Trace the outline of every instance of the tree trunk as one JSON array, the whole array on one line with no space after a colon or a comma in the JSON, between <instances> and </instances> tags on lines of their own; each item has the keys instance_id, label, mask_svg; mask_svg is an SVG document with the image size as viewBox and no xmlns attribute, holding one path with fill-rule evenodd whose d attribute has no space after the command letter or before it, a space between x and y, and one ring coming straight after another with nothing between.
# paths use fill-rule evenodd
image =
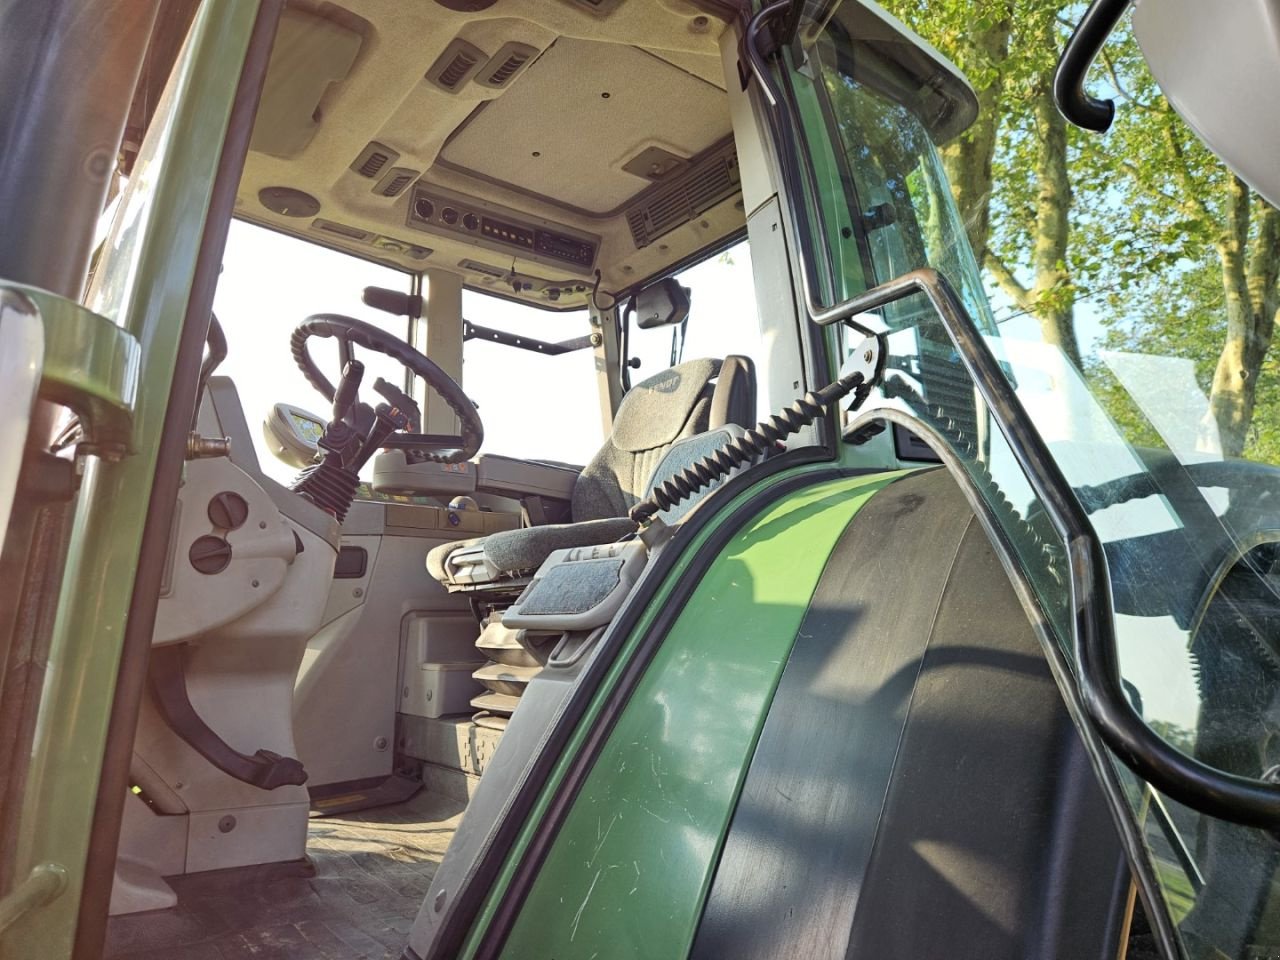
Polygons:
<instances>
[{"instance_id":1,"label":"tree trunk","mask_svg":"<svg viewBox=\"0 0 1280 960\"><path fill-rule=\"evenodd\" d=\"M963 36L955 45L955 59L967 70L972 64L989 75L990 81L976 90L979 107L977 119L965 134L943 148L941 154L954 198L977 262L985 262L990 231L990 208L993 189L993 163L1001 114L1000 106L1003 89L1003 66L1008 57L1012 22L1011 16L1007 16L977 34Z\"/></svg>"},{"instance_id":2,"label":"tree trunk","mask_svg":"<svg viewBox=\"0 0 1280 960\"><path fill-rule=\"evenodd\" d=\"M1256 400L1257 381L1274 333L1277 304L1277 274L1280 269L1280 213L1258 198L1254 204L1258 216L1251 218L1250 189L1237 177L1231 176L1227 189L1225 225L1216 246L1221 265L1227 320L1226 338L1214 372L1209 401L1210 412L1216 422L1224 456L1239 457L1245 450ZM1249 243L1251 219L1256 220L1253 242Z\"/></svg>"},{"instance_id":3,"label":"tree trunk","mask_svg":"<svg viewBox=\"0 0 1280 960\"><path fill-rule=\"evenodd\" d=\"M1033 255L1034 282L1030 292L1045 341L1059 347L1078 369L1082 365L1074 330L1074 291L1067 265L1070 231L1070 213L1072 194L1067 168L1067 133L1066 122L1054 104L1051 94L1051 78L1046 76L1036 98L1035 107L1036 124L1039 135L1036 170L1037 191L1036 206L1036 233Z\"/></svg>"}]
</instances>

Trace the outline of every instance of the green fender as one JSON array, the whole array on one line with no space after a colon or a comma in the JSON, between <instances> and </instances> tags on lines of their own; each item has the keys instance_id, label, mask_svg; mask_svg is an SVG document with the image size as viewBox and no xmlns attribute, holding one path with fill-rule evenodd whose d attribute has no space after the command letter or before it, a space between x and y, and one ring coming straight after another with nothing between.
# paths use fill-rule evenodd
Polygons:
<instances>
[{"instance_id":1,"label":"green fender","mask_svg":"<svg viewBox=\"0 0 1280 960\"><path fill-rule=\"evenodd\" d=\"M832 480L785 495L741 528L709 567L670 630L608 738L553 843L506 942L503 958L673 958L687 955L749 762L780 676L809 603L833 547L855 512L875 493L902 474L894 473Z\"/></svg>"}]
</instances>

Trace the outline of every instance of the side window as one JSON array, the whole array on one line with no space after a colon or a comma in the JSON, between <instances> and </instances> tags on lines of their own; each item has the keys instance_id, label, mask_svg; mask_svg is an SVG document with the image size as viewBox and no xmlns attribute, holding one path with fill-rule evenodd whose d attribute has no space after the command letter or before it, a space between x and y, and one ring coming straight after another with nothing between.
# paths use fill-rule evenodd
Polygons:
<instances>
[{"instance_id":1,"label":"side window","mask_svg":"<svg viewBox=\"0 0 1280 960\"><path fill-rule=\"evenodd\" d=\"M229 376L236 384L262 472L286 484L299 472L275 458L267 448L260 427L275 403L288 402L328 419L329 404L305 379L290 356L289 339L294 328L310 314L339 313L370 322L402 339L408 335L408 321L365 306L360 299L364 286L374 285L408 291L410 280L403 272L240 221L232 221L214 302L214 310L228 341L228 355L215 374ZM366 365L365 383L371 385L379 376L403 386L406 373L399 363L381 354L356 348L356 357ZM312 357L332 382L340 374L336 341L313 339L308 343ZM368 386L361 391L362 400L376 397Z\"/></svg>"},{"instance_id":2,"label":"side window","mask_svg":"<svg viewBox=\"0 0 1280 960\"><path fill-rule=\"evenodd\" d=\"M530 459L541 459L583 465L597 453L604 439L593 351L589 347L553 356L477 338L465 342L463 353L463 389L477 405L486 432L481 452ZM465 289L462 297L463 317L473 324L549 342L559 342L581 338L592 332L586 310L558 313L508 301Z\"/></svg>"},{"instance_id":3,"label":"side window","mask_svg":"<svg viewBox=\"0 0 1280 960\"><path fill-rule=\"evenodd\" d=\"M763 352L749 246L745 239L733 246L675 274L678 283L690 289L690 313L685 326L639 330L632 322L629 334L629 355L640 360L640 367L629 371L631 383L636 383L665 369L681 359L704 357L722 358L731 354L744 355L756 361L758 370ZM768 415L766 390L758 390L758 413L761 418Z\"/></svg>"}]
</instances>

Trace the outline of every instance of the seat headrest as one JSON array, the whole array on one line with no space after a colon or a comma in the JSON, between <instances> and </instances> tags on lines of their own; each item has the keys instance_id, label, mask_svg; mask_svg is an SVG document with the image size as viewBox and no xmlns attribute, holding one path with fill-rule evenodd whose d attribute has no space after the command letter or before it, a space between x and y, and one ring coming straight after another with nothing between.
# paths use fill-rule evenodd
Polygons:
<instances>
[{"instance_id":1,"label":"seat headrest","mask_svg":"<svg viewBox=\"0 0 1280 960\"><path fill-rule=\"evenodd\" d=\"M721 362L713 359L695 359L662 371L632 387L623 400L614 419L612 443L621 450L635 452L661 447L673 441L680 435L708 384L721 368Z\"/></svg>"},{"instance_id":2,"label":"seat headrest","mask_svg":"<svg viewBox=\"0 0 1280 960\"><path fill-rule=\"evenodd\" d=\"M735 424L749 430L757 421L757 389L754 362L748 357L741 355L728 355L722 362L712 397L709 424L711 429L730 424Z\"/></svg>"}]
</instances>

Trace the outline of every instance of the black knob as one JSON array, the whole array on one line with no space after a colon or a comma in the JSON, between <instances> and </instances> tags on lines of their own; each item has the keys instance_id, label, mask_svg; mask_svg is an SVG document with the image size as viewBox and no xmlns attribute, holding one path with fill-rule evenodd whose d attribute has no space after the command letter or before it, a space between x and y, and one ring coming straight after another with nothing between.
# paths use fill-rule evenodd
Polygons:
<instances>
[{"instance_id":1,"label":"black knob","mask_svg":"<svg viewBox=\"0 0 1280 960\"><path fill-rule=\"evenodd\" d=\"M215 528L227 530L235 530L244 524L248 517L249 509L248 505L244 498L235 492L224 491L216 494L209 501L207 511L208 518Z\"/></svg>"},{"instance_id":2,"label":"black knob","mask_svg":"<svg viewBox=\"0 0 1280 960\"><path fill-rule=\"evenodd\" d=\"M194 569L203 574L210 575L219 573L226 569L232 559L232 547L224 538L205 534L194 541L189 550L189 560Z\"/></svg>"}]
</instances>

